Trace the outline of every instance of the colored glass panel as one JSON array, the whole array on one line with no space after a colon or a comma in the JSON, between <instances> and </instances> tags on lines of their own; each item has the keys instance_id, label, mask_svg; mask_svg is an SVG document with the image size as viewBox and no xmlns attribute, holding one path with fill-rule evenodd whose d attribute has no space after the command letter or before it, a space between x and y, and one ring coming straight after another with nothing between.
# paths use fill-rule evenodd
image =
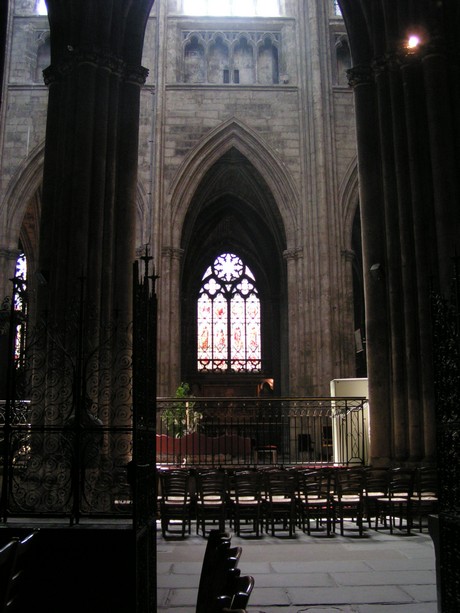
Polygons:
<instances>
[{"instance_id":1,"label":"colored glass panel","mask_svg":"<svg viewBox=\"0 0 460 613\"><path fill-rule=\"evenodd\" d=\"M217 257L211 266L207 268L203 277L197 305L197 346L198 370L220 372L225 371L244 372L261 370L261 310L254 275L237 255L230 253L224 253Z\"/></svg>"}]
</instances>

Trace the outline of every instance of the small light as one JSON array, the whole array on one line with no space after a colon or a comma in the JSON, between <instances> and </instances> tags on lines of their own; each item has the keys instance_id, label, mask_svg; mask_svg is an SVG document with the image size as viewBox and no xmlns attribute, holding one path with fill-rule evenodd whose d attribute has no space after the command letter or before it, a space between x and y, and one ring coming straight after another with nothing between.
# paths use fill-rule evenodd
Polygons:
<instances>
[{"instance_id":1,"label":"small light","mask_svg":"<svg viewBox=\"0 0 460 613\"><path fill-rule=\"evenodd\" d=\"M420 45L421 41L419 36L415 35L410 35L407 40L407 44L406 45L408 49L415 49Z\"/></svg>"}]
</instances>

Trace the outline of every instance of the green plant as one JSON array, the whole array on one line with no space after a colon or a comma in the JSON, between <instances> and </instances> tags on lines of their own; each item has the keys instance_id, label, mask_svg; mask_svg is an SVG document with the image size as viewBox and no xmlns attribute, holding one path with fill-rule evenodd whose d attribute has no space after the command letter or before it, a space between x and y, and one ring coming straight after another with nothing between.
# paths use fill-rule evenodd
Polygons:
<instances>
[{"instance_id":1,"label":"green plant","mask_svg":"<svg viewBox=\"0 0 460 613\"><path fill-rule=\"evenodd\" d=\"M188 383L181 382L175 393L175 398L182 400L173 404L164 410L162 416L162 422L166 429L167 433L172 435L178 438L196 431L202 418L202 413L194 409L195 402L188 399L193 398L190 394L190 387Z\"/></svg>"}]
</instances>

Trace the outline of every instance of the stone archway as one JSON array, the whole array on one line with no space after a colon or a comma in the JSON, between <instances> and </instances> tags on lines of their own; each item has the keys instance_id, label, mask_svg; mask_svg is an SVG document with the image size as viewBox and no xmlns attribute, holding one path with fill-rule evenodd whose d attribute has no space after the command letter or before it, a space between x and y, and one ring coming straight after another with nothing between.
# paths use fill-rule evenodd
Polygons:
<instances>
[{"instance_id":1,"label":"stone archway","mask_svg":"<svg viewBox=\"0 0 460 613\"><path fill-rule=\"evenodd\" d=\"M170 205L170 223L164 223L161 274L159 281L159 328L162 332L159 338L159 351L162 356L159 375L160 393L168 394L178 386L181 361L180 311L170 308L171 304L181 304L181 291L180 278L185 274L187 253L196 219L202 209L202 203L220 201L220 206L224 207L225 191L229 192L229 183L225 189L221 188L225 173L224 168L251 168L250 177L246 175L247 195L239 194L240 201L246 201L252 189L253 207L256 201L266 208L269 231L273 238L274 251L283 259L283 252L296 253L300 241L295 214L299 207L299 197L293 181L269 146L252 130L236 119L232 118L210 133L186 158L172 184L168 194ZM257 194L256 175L264 185L265 198ZM286 327L285 336L291 335L295 343L295 331ZM282 300L288 302L289 282ZM279 263L277 268L281 271L285 264ZM287 373L280 378L287 379ZM284 354L287 362L287 349ZM247 160L242 166L241 160Z\"/></svg>"}]
</instances>

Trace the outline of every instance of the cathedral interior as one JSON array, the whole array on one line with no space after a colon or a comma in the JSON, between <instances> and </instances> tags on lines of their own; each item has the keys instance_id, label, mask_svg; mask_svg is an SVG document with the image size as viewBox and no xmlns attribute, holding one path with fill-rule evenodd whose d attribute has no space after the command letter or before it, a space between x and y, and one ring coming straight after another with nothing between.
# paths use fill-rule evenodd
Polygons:
<instances>
[{"instance_id":1,"label":"cathedral interior","mask_svg":"<svg viewBox=\"0 0 460 613\"><path fill-rule=\"evenodd\" d=\"M101 449L119 449L128 458L133 424L131 382L142 413L151 398L172 397L185 381L196 398L329 398L333 380L365 380L370 425L367 461L371 466L438 466L441 486L441 522L450 543L459 543L458 469L460 177L460 62L458 50L460 7L455 0L231 0L179 0L7 0L0 5L0 302L0 397L7 407L22 394L25 365L16 379L11 374L22 354L20 344L46 321L46 335L35 342L33 374L25 388L31 399L41 372L39 399L31 410L32 429L61 427L76 422L76 409L103 431ZM135 329L140 318L132 299L144 282L155 295L154 347ZM138 387L128 364L132 337L139 340ZM139 459L148 448L141 433L146 422L154 433L156 425L148 412L139 417ZM23 336L12 341L5 322L22 308L16 329ZM149 500L140 505L137 529L150 511ZM132 267L137 260L144 279L138 287ZM97 472L90 453L85 456L85 470ZM72 373L57 370L64 357L72 366ZM140 470L134 478L137 495L145 477ZM12 441L8 417L3 437Z\"/></svg>"}]
</instances>

